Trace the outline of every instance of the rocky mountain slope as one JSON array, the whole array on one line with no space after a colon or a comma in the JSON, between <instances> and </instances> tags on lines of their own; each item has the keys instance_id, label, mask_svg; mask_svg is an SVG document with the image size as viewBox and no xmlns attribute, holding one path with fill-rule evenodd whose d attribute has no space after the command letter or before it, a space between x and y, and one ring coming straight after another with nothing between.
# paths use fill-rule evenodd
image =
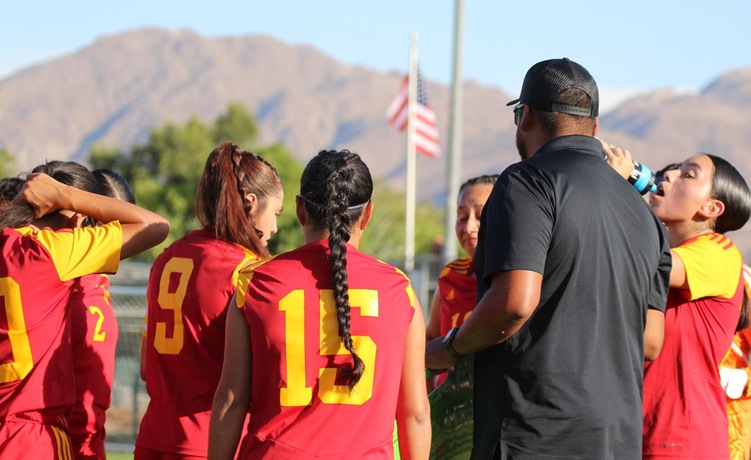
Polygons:
<instances>
[{"instance_id":1,"label":"rocky mountain slope","mask_svg":"<svg viewBox=\"0 0 751 460\"><path fill-rule=\"evenodd\" d=\"M17 168L25 170L47 159L73 159L85 162L92 144L110 144L125 149L146 139L150 128L169 122L182 123L195 114L208 122L224 111L230 102L240 102L254 112L259 122L262 143L283 142L303 161L324 148L348 148L361 154L377 177L385 178L394 188L404 188L404 136L386 123L385 112L403 77L397 73L386 74L367 68L343 64L308 46L291 46L268 36L239 36L209 39L187 30L140 29L103 37L80 50L22 70L0 81L0 147L6 147L17 159ZM700 151L717 154L730 160L751 181L751 162L746 151L751 143L751 69L745 67L719 76L696 95L663 90L632 99L600 118L601 138L629 148L637 159L656 169ZM511 111L504 103L515 96L468 81L464 88L464 130L462 179L482 173L498 172L517 160ZM441 202L445 185L445 159L419 158L418 163L418 197ZM448 135L449 88L428 81L430 99L436 109L445 147ZM751 232L743 231L740 243L751 251Z\"/></svg>"}]
</instances>

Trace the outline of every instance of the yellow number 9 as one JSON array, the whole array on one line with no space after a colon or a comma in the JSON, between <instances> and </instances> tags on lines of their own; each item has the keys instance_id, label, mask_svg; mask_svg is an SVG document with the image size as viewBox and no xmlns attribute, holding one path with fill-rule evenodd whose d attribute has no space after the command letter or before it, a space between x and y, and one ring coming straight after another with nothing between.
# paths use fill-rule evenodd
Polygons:
<instances>
[{"instance_id":1,"label":"yellow number 9","mask_svg":"<svg viewBox=\"0 0 751 460\"><path fill-rule=\"evenodd\" d=\"M184 328L182 314L182 308L191 274L194 267L193 259L176 257L169 260L165 265L160 280L158 299L158 305L162 310L173 310L173 332L171 337L167 337L167 322L156 322L154 345L155 349L161 354L169 354L174 355L179 354L183 346L184 336ZM180 275L177 287L172 293L169 289L171 276L176 273Z\"/></svg>"}]
</instances>

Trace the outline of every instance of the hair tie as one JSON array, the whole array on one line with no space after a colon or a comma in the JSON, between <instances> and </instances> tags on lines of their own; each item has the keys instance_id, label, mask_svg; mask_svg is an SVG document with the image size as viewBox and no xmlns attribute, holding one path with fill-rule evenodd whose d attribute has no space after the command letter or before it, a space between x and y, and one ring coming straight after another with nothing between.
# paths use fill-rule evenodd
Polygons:
<instances>
[{"instance_id":1,"label":"hair tie","mask_svg":"<svg viewBox=\"0 0 751 460\"><path fill-rule=\"evenodd\" d=\"M315 207L319 208L323 207L319 204L314 202L302 195L296 195L306 203L310 205Z\"/></svg>"},{"instance_id":2,"label":"hair tie","mask_svg":"<svg viewBox=\"0 0 751 460\"><path fill-rule=\"evenodd\" d=\"M322 206L319 204L314 202L302 195L297 195L298 197L308 204L315 207L321 208ZM356 205L347 207L347 210L354 210L362 208L366 206L370 201L371 200L367 200L366 202Z\"/></svg>"},{"instance_id":3,"label":"hair tie","mask_svg":"<svg viewBox=\"0 0 751 460\"><path fill-rule=\"evenodd\" d=\"M347 207L347 210L354 210L362 208L366 206L370 201L371 200L367 200L366 202L356 205Z\"/></svg>"}]
</instances>

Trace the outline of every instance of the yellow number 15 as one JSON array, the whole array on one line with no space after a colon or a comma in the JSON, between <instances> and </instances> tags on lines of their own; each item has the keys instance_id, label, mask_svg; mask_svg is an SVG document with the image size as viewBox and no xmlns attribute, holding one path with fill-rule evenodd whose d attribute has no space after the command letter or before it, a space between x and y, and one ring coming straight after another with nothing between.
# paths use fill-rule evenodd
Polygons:
<instances>
[{"instance_id":1,"label":"yellow number 15","mask_svg":"<svg viewBox=\"0 0 751 460\"><path fill-rule=\"evenodd\" d=\"M279 303L279 310L285 312L286 362L286 385L280 389L280 406L306 406L312 403L312 386L307 386L306 377L305 348L304 290L294 290L283 298ZM337 369L328 367L319 368L319 378L318 395L322 402L329 404L362 405L372 397L377 344L369 337L353 335L352 339L356 353L363 360L365 368L361 379L351 391L347 385L335 385ZM345 347L339 334L335 303L332 290L321 290L320 294L319 337L321 356L349 354ZM351 307L360 309L361 316L378 317L378 290L349 289L349 299Z\"/></svg>"}]
</instances>

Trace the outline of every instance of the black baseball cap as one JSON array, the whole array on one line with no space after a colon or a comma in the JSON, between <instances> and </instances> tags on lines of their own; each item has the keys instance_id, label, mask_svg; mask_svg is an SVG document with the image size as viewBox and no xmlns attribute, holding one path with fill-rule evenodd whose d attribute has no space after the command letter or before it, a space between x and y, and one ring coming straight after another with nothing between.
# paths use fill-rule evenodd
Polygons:
<instances>
[{"instance_id":1,"label":"black baseball cap","mask_svg":"<svg viewBox=\"0 0 751 460\"><path fill-rule=\"evenodd\" d=\"M589 72L579 64L566 58L541 61L532 66L526 74L522 87L520 97L505 104L509 106L520 102L539 110L551 112L560 112L575 115L591 117L598 117L599 99L597 84ZM557 96L564 91L572 88L576 88L585 92L591 100L591 104L585 107L581 107L556 103Z\"/></svg>"}]
</instances>

